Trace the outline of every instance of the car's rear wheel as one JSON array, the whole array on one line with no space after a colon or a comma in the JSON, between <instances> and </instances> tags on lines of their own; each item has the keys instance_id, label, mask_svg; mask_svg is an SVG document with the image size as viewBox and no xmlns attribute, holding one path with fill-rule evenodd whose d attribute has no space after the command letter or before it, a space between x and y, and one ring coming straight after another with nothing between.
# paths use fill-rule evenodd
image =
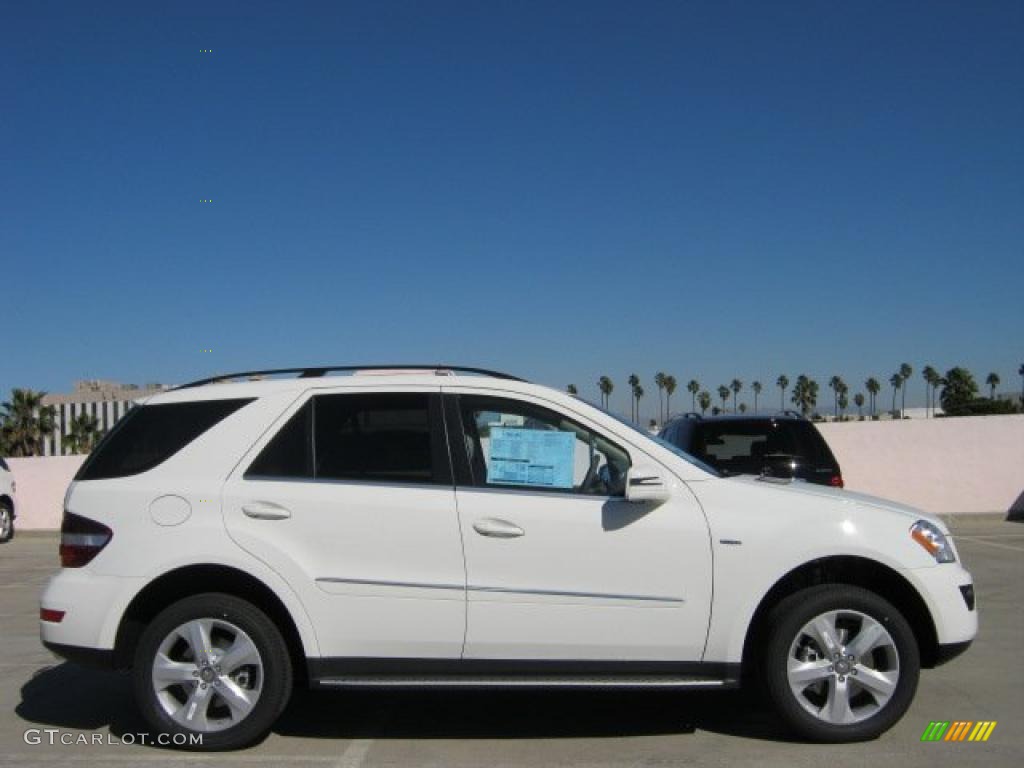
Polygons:
<instances>
[{"instance_id":1,"label":"car's rear wheel","mask_svg":"<svg viewBox=\"0 0 1024 768\"><path fill-rule=\"evenodd\" d=\"M797 592L779 604L769 618L770 633L762 665L768 694L783 719L802 737L817 742L847 742L875 738L896 723L909 707L917 687L920 665L918 648L912 629L896 608L878 595L862 588L844 585L822 585Z\"/></svg>"},{"instance_id":2,"label":"car's rear wheel","mask_svg":"<svg viewBox=\"0 0 1024 768\"><path fill-rule=\"evenodd\" d=\"M5 500L0 502L0 543L10 541L14 535L14 517L12 508L8 502Z\"/></svg>"},{"instance_id":3,"label":"car's rear wheel","mask_svg":"<svg viewBox=\"0 0 1024 768\"><path fill-rule=\"evenodd\" d=\"M292 671L288 650L279 630L265 614L250 603L228 594L207 593L183 599L164 610L146 628L137 647L133 672L136 697L144 716L157 733L169 733L168 744L192 749L223 750L243 747L263 737L286 705L292 688Z\"/></svg>"}]
</instances>

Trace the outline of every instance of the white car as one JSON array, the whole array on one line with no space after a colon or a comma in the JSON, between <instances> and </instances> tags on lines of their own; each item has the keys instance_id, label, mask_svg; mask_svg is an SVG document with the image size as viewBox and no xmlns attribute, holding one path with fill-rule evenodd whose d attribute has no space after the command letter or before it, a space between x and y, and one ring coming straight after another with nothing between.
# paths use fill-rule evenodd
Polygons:
<instances>
[{"instance_id":1,"label":"white car","mask_svg":"<svg viewBox=\"0 0 1024 768\"><path fill-rule=\"evenodd\" d=\"M931 667L963 651L978 631L973 586L943 522L913 509L840 490L752 477L721 477L712 469L582 400L501 374L473 369L316 369L236 374L154 395L119 423L89 457L67 492L60 550L62 567L41 594L41 635L46 647L67 658L132 669L138 706L153 728L195 748L222 749L248 745L270 730L297 682L320 688L415 686L526 686L728 688L759 679L786 722L804 739L846 742L875 737L899 720L915 694L920 666Z\"/></svg>"},{"instance_id":2,"label":"white car","mask_svg":"<svg viewBox=\"0 0 1024 768\"><path fill-rule=\"evenodd\" d=\"M15 496L16 485L9 467L5 460L0 456L0 543L6 542L13 538L15 528L14 523L16 515Z\"/></svg>"}]
</instances>

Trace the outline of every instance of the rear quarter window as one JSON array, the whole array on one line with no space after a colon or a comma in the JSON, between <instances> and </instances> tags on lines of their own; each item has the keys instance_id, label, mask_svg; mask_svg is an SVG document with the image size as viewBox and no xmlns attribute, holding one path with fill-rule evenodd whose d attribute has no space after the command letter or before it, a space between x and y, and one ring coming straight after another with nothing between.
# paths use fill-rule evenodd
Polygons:
<instances>
[{"instance_id":1,"label":"rear quarter window","mask_svg":"<svg viewBox=\"0 0 1024 768\"><path fill-rule=\"evenodd\" d=\"M99 444L80 469L74 480L93 480L131 476L150 470L168 459L215 425L248 403L252 402L252 398L212 400L139 406L132 409Z\"/></svg>"}]
</instances>

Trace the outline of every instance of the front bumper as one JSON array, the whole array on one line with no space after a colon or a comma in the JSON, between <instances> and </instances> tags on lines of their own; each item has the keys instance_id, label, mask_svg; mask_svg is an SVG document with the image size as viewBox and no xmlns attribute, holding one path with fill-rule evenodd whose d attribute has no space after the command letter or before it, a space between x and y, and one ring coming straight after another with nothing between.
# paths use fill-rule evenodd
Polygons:
<instances>
[{"instance_id":1,"label":"front bumper","mask_svg":"<svg viewBox=\"0 0 1024 768\"><path fill-rule=\"evenodd\" d=\"M946 658L952 658L962 652L978 633L978 611L974 603L973 580L970 573L958 563L949 563L923 568L907 570L903 572L917 590L925 602L933 620L940 652L945 645L958 649L948 651ZM972 587L968 591L963 587Z\"/></svg>"}]
</instances>

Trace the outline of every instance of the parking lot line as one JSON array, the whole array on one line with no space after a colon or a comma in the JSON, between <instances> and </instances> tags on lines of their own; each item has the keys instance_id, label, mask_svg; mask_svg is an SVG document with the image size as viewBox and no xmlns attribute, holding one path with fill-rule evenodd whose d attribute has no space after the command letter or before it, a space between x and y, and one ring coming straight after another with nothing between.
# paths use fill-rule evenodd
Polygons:
<instances>
[{"instance_id":1,"label":"parking lot line","mask_svg":"<svg viewBox=\"0 0 1024 768\"><path fill-rule=\"evenodd\" d=\"M987 540L981 537L973 536L961 536L954 537L959 541L965 540L976 543L983 544L990 546L1013 551L1024 552L1024 547L1017 547Z\"/></svg>"},{"instance_id":2,"label":"parking lot line","mask_svg":"<svg viewBox=\"0 0 1024 768\"><path fill-rule=\"evenodd\" d=\"M337 768L360 768L364 761L369 750L373 744L373 739L354 739L346 748L342 753L337 764Z\"/></svg>"}]
</instances>

